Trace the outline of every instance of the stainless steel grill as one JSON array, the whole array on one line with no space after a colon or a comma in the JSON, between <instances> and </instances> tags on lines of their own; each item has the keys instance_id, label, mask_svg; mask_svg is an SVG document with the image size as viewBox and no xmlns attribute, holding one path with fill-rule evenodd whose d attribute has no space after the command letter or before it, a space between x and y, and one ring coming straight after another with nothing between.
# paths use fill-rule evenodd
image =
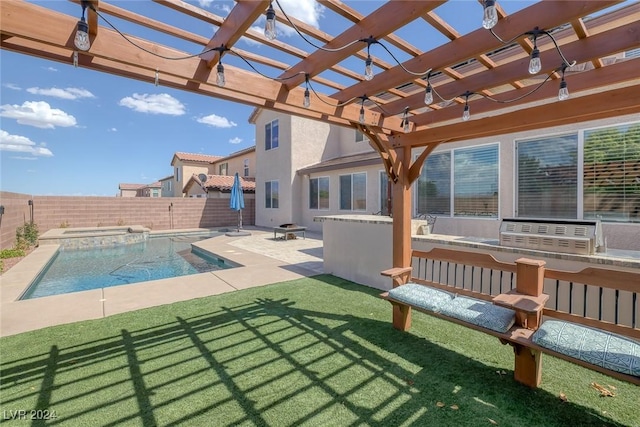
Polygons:
<instances>
[{"instance_id":1,"label":"stainless steel grill","mask_svg":"<svg viewBox=\"0 0 640 427\"><path fill-rule=\"evenodd\" d=\"M500 228L500 244L504 246L566 253L590 255L596 252L604 252L605 248L600 221L571 221L551 219L547 220L535 219L503 219Z\"/></svg>"}]
</instances>

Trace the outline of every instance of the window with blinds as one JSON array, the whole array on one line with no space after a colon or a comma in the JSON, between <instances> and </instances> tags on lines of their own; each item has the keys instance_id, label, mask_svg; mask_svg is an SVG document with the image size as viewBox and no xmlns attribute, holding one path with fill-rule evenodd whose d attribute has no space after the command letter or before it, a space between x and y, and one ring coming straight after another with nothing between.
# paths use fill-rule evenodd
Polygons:
<instances>
[{"instance_id":1,"label":"window with blinds","mask_svg":"<svg viewBox=\"0 0 640 427\"><path fill-rule=\"evenodd\" d=\"M593 130L584 131L584 177L583 202L585 219L599 219L611 221L640 222L640 124L609 127Z\"/></svg>"},{"instance_id":2,"label":"window with blinds","mask_svg":"<svg viewBox=\"0 0 640 427\"><path fill-rule=\"evenodd\" d=\"M441 152L428 155L418 180L417 201L417 214L444 215L451 215L451 152Z\"/></svg>"},{"instance_id":3,"label":"window with blinds","mask_svg":"<svg viewBox=\"0 0 640 427\"><path fill-rule=\"evenodd\" d=\"M498 217L498 183L499 179L498 144L454 150L454 216L477 217Z\"/></svg>"},{"instance_id":4,"label":"window with blinds","mask_svg":"<svg viewBox=\"0 0 640 427\"><path fill-rule=\"evenodd\" d=\"M516 142L517 160L517 216L525 218L554 218L577 219L577 177L578 133Z\"/></svg>"}]
</instances>

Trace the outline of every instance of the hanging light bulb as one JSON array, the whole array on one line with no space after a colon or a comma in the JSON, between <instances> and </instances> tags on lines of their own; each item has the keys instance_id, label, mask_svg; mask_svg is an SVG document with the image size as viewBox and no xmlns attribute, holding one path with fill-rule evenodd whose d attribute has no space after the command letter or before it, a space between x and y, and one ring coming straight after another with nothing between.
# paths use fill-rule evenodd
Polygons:
<instances>
[{"instance_id":1,"label":"hanging light bulb","mask_svg":"<svg viewBox=\"0 0 640 427\"><path fill-rule=\"evenodd\" d=\"M266 20L264 34L267 39L272 40L276 39L276 26L275 11L272 6L271 2L266 12Z\"/></svg>"},{"instance_id":2,"label":"hanging light bulb","mask_svg":"<svg viewBox=\"0 0 640 427\"><path fill-rule=\"evenodd\" d=\"M310 100L309 83L309 75L305 73L305 89L303 103L304 108L309 108L311 104Z\"/></svg>"},{"instance_id":3,"label":"hanging light bulb","mask_svg":"<svg viewBox=\"0 0 640 427\"><path fill-rule=\"evenodd\" d=\"M308 87L306 90L305 88L303 104L304 108L310 108L311 103L310 100L310 93Z\"/></svg>"},{"instance_id":4,"label":"hanging light bulb","mask_svg":"<svg viewBox=\"0 0 640 427\"><path fill-rule=\"evenodd\" d=\"M464 121L468 121L470 118L470 111L468 103L468 99L469 97L472 93L467 91L464 95L465 95L465 104L463 112L462 119Z\"/></svg>"},{"instance_id":5,"label":"hanging light bulb","mask_svg":"<svg viewBox=\"0 0 640 427\"><path fill-rule=\"evenodd\" d=\"M78 68L78 51L74 51L73 54L73 63L74 67Z\"/></svg>"},{"instance_id":6,"label":"hanging light bulb","mask_svg":"<svg viewBox=\"0 0 640 427\"><path fill-rule=\"evenodd\" d=\"M159 71L160 70L156 69L155 74L155 78L154 85L157 87L159 84Z\"/></svg>"},{"instance_id":7,"label":"hanging light bulb","mask_svg":"<svg viewBox=\"0 0 640 427\"><path fill-rule=\"evenodd\" d=\"M491 29L497 24L498 20L498 16L497 11L495 5L495 0L484 0L484 6L483 19L482 24L485 29Z\"/></svg>"},{"instance_id":8,"label":"hanging light bulb","mask_svg":"<svg viewBox=\"0 0 640 427\"><path fill-rule=\"evenodd\" d=\"M404 133L409 133L411 130L410 121L409 123L408 117L408 113L409 107L406 107L403 113L402 118L402 124Z\"/></svg>"},{"instance_id":9,"label":"hanging light bulb","mask_svg":"<svg viewBox=\"0 0 640 427\"><path fill-rule=\"evenodd\" d=\"M431 105L432 104L434 99L433 100L432 88L430 83L428 83L428 85L425 91L424 103L427 105Z\"/></svg>"},{"instance_id":10,"label":"hanging light bulb","mask_svg":"<svg viewBox=\"0 0 640 427\"><path fill-rule=\"evenodd\" d=\"M369 54L365 62L365 71L364 76L365 80L369 81L373 79L374 75L372 64L372 60L370 56Z\"/></svg>"},{"instance_id":11,"label":"hanging light bulb","mask_svg":"<svg viewBox=\"0 0 640 427\"><path fill-rule=\"evenodd\" d=\"M366 123L365 122L365 114L363 106L362 105L360 110L359 117L359 122L362 124Z\"/></svg>"},{"instance_id":12,"label":"hanging light bulb","mask_svg":"<svg viewBox=\"0 0 640 427\"><path fill-rule=\"evenodd\" d=\"M566 66L565 64L562 68L562 78L560 84L558 95L558 100L561 101L568 99L570 96L565 79L565 74Z\"/></svg>"},{"instance_id":13,"label":"hanging light bulb","mask_svg":"<svg viewBox=\"0 0 640 427\"><path fill-rule=\"evenodd\" d=\"M541 61L539 56L540 54L539 50L537 47L536 39L537 35L534 35L534 47L531 53L530 61L528 70L530 74L534 75L540 72L542 67Z\"/></svg>"},{"instance_id":14,"label":"hanging light bulb","mask_svg":"<svg viewBox=\"0 0 640 427\"><path fill-rule=\"evenodd\" d=\"M224 72L224 67L223 65L220 61L217 66L217 75L216 82L217 86L222 87L224 87L226 82Z\"/></svg>"},{"instance_id":15,"label":"hanging light bulb","mask_svg":"<svg viewBox=\"0 0 640 427\"><path fill-rule=\"evenodd\" d=\"M85 12L87 5L83 0L82 5L82 14L81 18L78 22L75 36L74 40L74 44L78 50L87 51L90 49L90 41L88 31L88 26L85 20Z\"/></svg>"}]
</instances>

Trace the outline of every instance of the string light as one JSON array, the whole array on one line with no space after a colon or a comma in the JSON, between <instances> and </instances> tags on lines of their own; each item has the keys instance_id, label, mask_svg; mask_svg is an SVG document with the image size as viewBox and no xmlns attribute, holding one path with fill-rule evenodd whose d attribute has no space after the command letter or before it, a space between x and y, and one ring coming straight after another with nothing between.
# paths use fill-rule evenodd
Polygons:
<instances>
[{"instance_id":1,"label":"string light","mask_svg":"<svg viewBox=\"0 0 640 427\"><path fill-rule=\"evenodd\" d=\"M303 103L304 108L310 108L310 103L311 105L310 98L308 74L305 74L305 89Z\"/></svg>"},{"instance_id":2,"label":"string light","mask_svg":"<svg viewBox=\"0 0 640 427\"><path fill-rule=\"evenodd\" d=\"M76 69L78 66L78 51L74 51L73 54L73 64Z\"/></svg>"},{"instance_id":3,"label":"string light","mask_svg":"<svg viewBox=\"0 0 640 427\"><path fill-rule=\"evenodd\" d=\"M276 26L275 11L272 5L271 1L269 7L266 12L266 21L265 25L264 34L267 39L272 40L276 39L277 34L276 33Z\"/></svg>"},{"instance_id":4,"label":"string light","mask_svg":"<svg viewBox=\"0 0 640 427\"><path fill-rule=\"evenodd\" d=\"M159 84L159 71L160 70L156 69L155 74L155 78L154 85L157 87Z\"/></svg>"},{"instance_id":5,"label":"string light","mask_svg":"<svg viewBox=\"0 0 640 427\"><path fill-rule=\"evenodd\" d=\"M468 103L468 99L471 94L473 93L467 92L465 94L465 104L462 116L462 120L464 121L468 121L470 118L470 111Z\"/></svg>"},{"instance_id":6,"label":"string light","mask_svg":"<svg viewBox=\"0 0 640 427\"><path fill-rule=\"evenodd\" d=\"M558 99L559 101L563 101L569 98L570 96L565 79L565 75L566 65L563 65L562 70L562 76L559 89L558 95Z\"/></svg>"},{"instance_id":7,"label":"string light","mask_svg":"<svg viewBox=\"0 0 640 427\"><path fill-rule=\"evenodd\" d=\"M366 95L364 95L360 97L361 99L361 106L359 114L359 123L361 124L365 124L365 118L364 103L367 98Z\"/></svg>"},{"instance_id":8,"label":"string light","mask_svg":"<svg viewBox=\"0 0 640 427\"><path fill-rule=\"evenodd\" d=\"M424 102L427 106L432 104L434 100L433 95L433 90L431 85L429 81L430 75L427 78L427 86L425 90L425 93Z\"/></svg>"},{"instance_id":9,"label":"string light","mask_svg":"<svg viewBox=\"0 0 640 427\"><path fill-rule=\"evenodd\" d=\"M224 73L224 67L222 63L223 62L219 62L217 66L217 73L216 82L217 86L221 87L225 87L226 81Z\"/></svg>"},{"instance_id":10,"label":"string light","mask_svg":"<svg viewBox=\"0 0 640 427\"><path fill-rule=\"evenodd\" d=\"M529 65L528 69L529 73L533 75L539 73L542 68L539 49L538 50L537 45L538 27L534 31L534 37L533 41L534 45L533 49L531 53Z\"/></svg>"},{"instance_id":11,"label":"string light","mask_svg":"<svg viewBox=\"0 0 640 427\"><path fill-rule=\"evenodd\" d=\"M491 29L497 24L498 20L498 16L495 4L495 0L484 0L484 4L483 19L482 24L485 29Z\"/></svg>"},{"instance_id":12,"label":"string light","mask_svg":"<svg viewBox=\"0 0 640 427\"><path fill-rule=\"evenodd\" d=\"M411 129L410 123L408 119L409 117L408 115L409 107L405 107L405 109L402 116L402 122L401 124L403 128L404 133L409 133Z\"/></svg>"},{"instance_id":13,"label":"string light","mask_svg":"<svg viewBox=\"0 0 640 427\"><path fill-rule=\"evenodd\" d=\"M88 31L88 26L85 20L85 11L87 7L87 1L83 0L81 3L82 9L82 14L81 18L78 22L74 40L74 44L78 50L87 51L90 49L90 41Z\"/></svg>"}]
</instances>

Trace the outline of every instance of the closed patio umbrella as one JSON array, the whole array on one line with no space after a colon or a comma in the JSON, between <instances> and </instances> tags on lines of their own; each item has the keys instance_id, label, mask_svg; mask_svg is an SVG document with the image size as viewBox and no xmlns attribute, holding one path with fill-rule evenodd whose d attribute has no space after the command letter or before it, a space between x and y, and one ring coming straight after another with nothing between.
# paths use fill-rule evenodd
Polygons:
<instances>
[{"instance_id":1,"label":"closed patio umbrella","mask_svg":"<svg viewBox=\"0 0 640 427\"><path fill-rule=\"evenodd\" d=\"M244 207L244 198L242 186L240 182L239 174L236 172L235 174L234 183L231 190L230 208L234 210L238 211L238 233L242 228L242 210Z\"/></svg>"}]
</instances>

